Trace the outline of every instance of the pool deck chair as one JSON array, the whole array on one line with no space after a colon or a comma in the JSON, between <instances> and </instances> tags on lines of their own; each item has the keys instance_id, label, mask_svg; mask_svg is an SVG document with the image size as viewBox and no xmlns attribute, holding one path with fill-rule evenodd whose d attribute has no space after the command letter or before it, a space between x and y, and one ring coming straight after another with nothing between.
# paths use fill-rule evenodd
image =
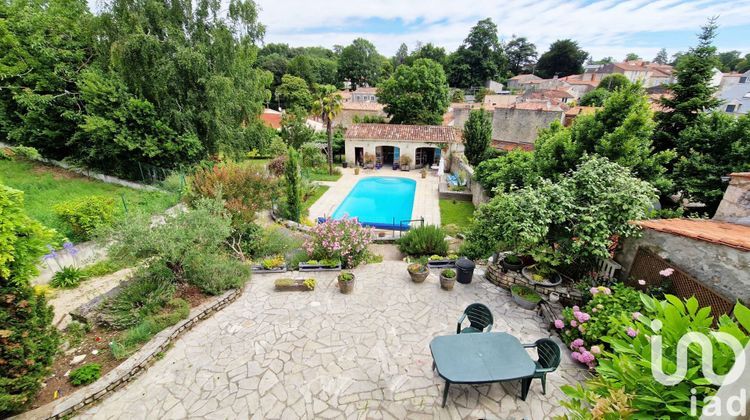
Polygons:
<instances>
[{"instance_id":1,"label":"pool deck chair","mask_svg":"<svg viewBox=\"0 0 750 420\"><path fill-rule=\"evenodd\" d=\"M457 323L457 334L464 333L478 333L491 331L494 320L489 308L483 304L479 303L473 303L466 308ZM469 326L462 329L462 325L467 317L469 321Z\"/></svg>"},{"instance_id":2,"label":"pool deck chair","mask_svg":"<svg viewBox=\"0 0 750 420\"><path fill-rule=\"evenodd\" d=\"M558 345L552 340L548 338L542 338L531 344L524 344L524 348L536 348L539 359L535 361L536 369L532 378L537 378L541 379L543 394L546 395L546 374L555 371L559 365L561 360L561 351Z\"/></svg>"}]
</instances>

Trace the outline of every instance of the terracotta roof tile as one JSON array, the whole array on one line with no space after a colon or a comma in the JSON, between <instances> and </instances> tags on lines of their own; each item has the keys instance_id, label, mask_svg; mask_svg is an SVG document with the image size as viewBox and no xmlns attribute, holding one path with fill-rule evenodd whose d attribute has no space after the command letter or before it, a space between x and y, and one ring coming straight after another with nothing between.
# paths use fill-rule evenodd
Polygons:
<instances>
[{"instance_id":1,"label":"terracotta roof tile","mask_svg":"<svg viewBox=\"0 0 750 420\"><path fill-rule=\"evenodd\" d=\"M661 232L682 236L707 242L726 246L738 249L743 251L750 252L750 226L740 225L726 222L711 220L689 219L662 219L658 220L650 220L635 222L642 227Z\"/></svg>"},{"instance_id":2,"label":"terracotta roof tile","mask_svg":"<svg viewBox=\"0 0 750 420\"><path fill-rule=\"evenodd\" d=\"M450 143L461 142L461 131L453 127L445 126L419 125L379 124L355 124L348 128L345 135L345 139L376 140L409 141L426 142Z\"/></svg>"},{"instance_id":3,"label":"terracotta roof tile","mask_svg":"<svg viewBox=\"0 0 750 420\"><path fill-rule=\"evenodd\" d=\"M500 150L500 149L508 151L519 149L527 151L531 151L534 149L534 145L531 143L516 142L497 140L493 139L491 143L491 147Z\"/></svg>"},{"instance_id":4,"label":"terracotta roof tile","mask_svg":"<svg viewBox=\"0 0 750 420\"><path fill-rule=\"evenodd\" d=\"M282 114L274 111L275 112L265 112L259 116L261 120L267 126L277 130L281 128L281 124Z\"/></svg>"}]
</instances>

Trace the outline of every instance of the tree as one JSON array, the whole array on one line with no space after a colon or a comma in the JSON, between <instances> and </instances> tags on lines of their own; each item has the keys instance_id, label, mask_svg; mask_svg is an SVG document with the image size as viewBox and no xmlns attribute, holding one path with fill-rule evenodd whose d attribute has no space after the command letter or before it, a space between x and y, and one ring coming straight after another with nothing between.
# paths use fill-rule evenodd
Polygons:
<instances>
[{"instance_id":1,"label":"tree","mask_svg":"<svg viewBox=\"0 0 750 420\"><path fill-rule=\"evenodd\" d=\"M286 208L286 218L295 222L299 222L301 218L300 177L299 154L294 148L289 147L288 152L288 159L285 166L286 192L287 197Z\"/></svg>"},{"instance_id":2,"label":"tree","mask_svg":"<svg viewBox=\"0 0 750 420\"><path fill-rule=\"evenodd\" d=\"M409 55L408 48L406 44L402 43L393 58L393 67L395 70L399 66L406 63L406 61Z\"/></svg>"},{"instance_id":3,"label":"tree","mask_svg":"<svg viewBox=\"0 0 750 420\"><path fill-rule=\"evenodd\" d=\"M627 87L631 84L629 80L623 74L615 73L606 76L602 78L598 86L598 88L613 92L619 89Z\"/></svg>"},{"instance_id":4,"label":"tree","mask_svg":"<svg viewBox=\"0 0 750 420\"><path fill-rule=\"evenodd\" d=\"M0 363L0 415L5 417L28 406L38 391L58 350L59 336L53 324L53 308L47 304L43 294L35 292L29 281L37 272L37 265L47 250L46 245L52 238L52 233L36 221L25 215L23 207L23 193L0 184L0 294L4 297L0 302L0 359L4 363Z\"/></svg>"},{"instance_id":5,"label":"tree","mask_svg":"<svg viewBox=\"0 0 750 420\"><path fill-rule=\"evenodd\" d=\"M660 100L664 110L657 113L656 118L658 125L654 138L654 144L657 150L665 150L674 148L681 132L694 124L701 112L715 108L720 102L714 95L716 90L711 81L713 76L714 68L719 64L715 56L716 49L712 44L717 28L716 21L713 17L702 29L697 46L693 47L680 60L674 72L676 82L668 86L673 95L665 96Z\"/></svg>"},{"instance_id":6,"label":"tree","mask_svg":"<svg viewBox=\"0 0 750 420\"><path fill-rule=\"evenodd\" d=\"M398 124L419 124L438 125L442 123L443 116L449 105L449 89L443 69L438 63L428 59L419 59L411 66L403 65L398 67L390 78L382 83L378 90L378 101L385 105L384 111L391 117L391 123Z\"/></svg>"},{"instance_id":7,"label":"tree","mask_svg":"<svg viewBox=\"0 0 750 420\"><path fill-rule=\"evenodd\" d=\"M625 61L633 61L640 60L641 58L638 54L634 53L630 52L632 53L628 53L625 58Z\"/></svg>"},{"instance_id":8,"label":"tree","mask_svg":"<svg viewBox=\"0 0 750 420\"><path fill-rule=\"evenodd\" d=\"M518 74L531 71L536 63L537 55L536 46L524 37L514 37L505 45L505 51L508 57L508 65L509 71L513 74Z\"/></svg>"},{"instance_id":9,"label":"tree","mask_svg":"<svg viewBox=\"0 0 750 420\"><path fill-rule=\"evenodd\" d=\"M282 116L280 136L286 143L290 147L297 149L302 145L313 140L315 135L314 130L307 125L307 112L299 108L285 112Z\"/></svg>"},{"instance_id":10,"label":"tree","mask_svg":"<svg viewBox=\"0 0 750 420\"><path fill-rule=\"evenodd\" d=\"M489 80L493 80L505 76L507 69L507 59L502 49L498 36L498 30L496 24L489 18L480 21L473 27L461 46L451 55L447 65L447 72L451 86L465 88L482 86Z\"/></svg>"},{"instance_id":11,"label":"tree","mask_svg":"<svg viewBox=\"0 0 750 420\"><path fill-rule=\"evenodd\" d=\"M610 64L614 62L614 58L610 56L608 56L598 60L594 60L590 57L589 57L587 62L588 64L601 65Z\"/></svg>"},{"instance_id":12,"label":"tree","mask_svg":"<svg viewBox=\"0 0 750 420\"><path fill-rule=\"evenodd\" d=\"M704 203L709 216L714 213L723 197L726 185L720 178L734 172L743 172L750 171L750 114L738 118L719 112L701 114L695 123L681 132L677 144L677 151L680 156L675 165L673 176L677 189L685 194L690 200Z\"/></svg>"},{"instance_id":13,"label":"tree","mask_svg":"<svg viewBox=\"0 0 750 420\"><path fill-rule=\"evenodd\" d=\"M721 64L720 69L723 72L731 72L737 69L737 65L744 59L742 59L740 51L734 50L719 53L717 57Z\"/></svg>"},{"instance_id":14,"label":"tree","mask_svg":"<svg viewBox=\"0 0 750 420\"><path fill-rule=\"evenodd\" d=\"M297 109L309 110L312 103L312 95L305 80L299 77L287 74L282 77L282 83L276 88L276 96L278 101L287 109Z\"/></svg>"},{"instance_id":15,"label":"tree","mask_svg":"<svg viewBox=\"0 0 750 420\"><path fill-rule=\"evenodd\" d=\"M533 185L537 177L534 165L534 152L520 150L516 149L509 152L496 158L483 161L477 166L475 171L476 179L491 196L499 192L507 192L515 188L522 188L528 185Z\"/></svg>"},{"instance_id":16,"label":"tree","mask_svg":"<svg viewBox=\"0 0 750 420\"><path fill-rule=\"evenodd\" d=\"M747 53L741 61L736 64L736 68L735 69L737 72L744 73L750 70L750 53Z\"/></svg>"},{"instance_id":17,"label":"tree","mask_svg":"<svg viewBox=\"0 0 750 420\"><path fill-rule=\"evenodd\" d=\"M536 74L543 78L551 78L556 75L562 77L574 74L579 74L583 72L583 64L588 56L588 53L579 48L578 43L569 39L555 41L550 47L539 59L536 66Z\"/></svg>"},{"instance_id":18,"label":"tree","mask_svg":"<svg viewBox=\"0 0 750 420\"><path fill-rule=\"evenodd\" d=\"M447 56L444 47L438 47L431 43L428 43L423 45L419 45L407 58L404 64L411 65L418 59L424 58L430 59L440 64L444 67L446 66L446 60Z\"/></svg>"},{"instance_id":19,"label":"tree","mask_svg":"<svg viewBox=\"0 0 750 420\"><path fill-rule=\"evenodd\" d=\"M600 107L604 105L604 103L611 93L609 90L602 88L597 88L583 95L578 103L582 106L589 106Z\"/></svg>"},{"instance_id":20,"label":"tree","mask_svg":"<svg viewBox=\"0 0 750 420\"><path fill-rule=\"evenodd\" d=\"M487 95L492 94L491 90L485 87L481 87L483 88L478 89L474 95L474 101L478 103L482 103Z\"/></svg>"},{"instance_id":21,"label":"tree","mask_svg":"<svg viewBox=\"0 0 750 420\"><path fill-rule=\"evenodd\" d=\"M667 52L665 48L661 48L653 60L654 63L658 64L665 65L669 63L669 60Z\"/></svg>"},{"instance_id":22,"label":"tree","mask_svg":"<svg viewBox=\"0 0 750 420\"><path fill-rule=\"evenodd\" d=\"M459 89L453 89L451 95L451 102L454 103L461 103L465 102L465 96L463 90Z\"/></svg>"},{"instance_id":23,"label":"tree","mask_svg":"<svg viewBox=\"0 0 750 420\"><path fill-rule=\"evenodd\" d=\"M486 151L490 146L492 138L492 121L491 114L483 109L479 109L470 111L470 115L463 128L464 153L469 163L475 167L481 163Z\"/></svg>"},{"instance_id":24,"label":"tree","mask_svg":"<svg viewBox=\"0 0 750 420\"><path fill-rule=\"evenodd\" d=\"M319 87L316 93L316 98L312 106L312 112L317 115L320 115L323 122L326 126L327 136L327 154L329 170L329 174L333 174L333 136L332 123L336 116L341 112L343 100L342 96L337 92L335 86L329 85L324 85Z\"/></svg>"},{"instance_id":25,"label":"tree","mask_svg":"<svg viewBox=\"0 0 750 420\"><path fill-rule=\"evenodd\" d=\"M339 57L339 75L340 79L349 81L354 89L357 87L369 85L375 85L378 79L382 63L382 59L375 46L370 42L362 38L356 38L352 44L343 48Z\"/></svg>"}]
</instances>

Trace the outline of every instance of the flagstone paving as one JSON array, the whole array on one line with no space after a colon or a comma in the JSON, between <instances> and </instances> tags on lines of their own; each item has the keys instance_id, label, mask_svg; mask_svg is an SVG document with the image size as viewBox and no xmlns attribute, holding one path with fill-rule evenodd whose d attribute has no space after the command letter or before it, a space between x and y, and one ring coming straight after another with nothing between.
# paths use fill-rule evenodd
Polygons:
<instances>
[{"instance_id":1,"label":"flagstone paving","mask_svg":"<svg viewBox=\"0 0 750 420\"><path fill-rule=\"evenodd\" d=\"M581 381L586 373L565 357L560 369L549 376L547 394L542 396L539 381L534 381L526 403L515 396L521 392L518 382L477 386L459 385L451 386L447 408L440 407L444 383L432 370L429 343L436 335L455 333L456 319L469 303L480 302L490 306L495 318L493 331L505 331L528 343L549 335L536 313L518 308L511 300L508 292L477 276L470 285L456 284L454 291L442 291L435 271L423 284L411 283L404 262L389 262L364 266L356 270L355 291L350 295L339 294L334 273L309 273L318 280L314 292L274 292L272 281L282 275L256 275L238 301L201 323L177 341L165 356L140 377L99 404L80 414L80 418L164 419L193 417L208 418L445 418L544 418L564 413L558 401L564 398L559 386Z\"/></svg>"}]
</instances>

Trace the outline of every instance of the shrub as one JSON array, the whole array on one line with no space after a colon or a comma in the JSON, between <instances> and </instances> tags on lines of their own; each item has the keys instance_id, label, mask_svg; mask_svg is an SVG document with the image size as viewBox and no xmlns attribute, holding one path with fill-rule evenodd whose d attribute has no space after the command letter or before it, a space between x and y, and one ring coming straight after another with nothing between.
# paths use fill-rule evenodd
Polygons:
<instances>
[{"instance_id":1,"label":"shrub","mask_svg":"<svg viewBox=\"0 0 750 420\"><path fill-rule=\"evenodd\" d=\"M511 291L515 294L523 299L532 303L538 303L541 301L541 297L535 291L528 287L519 285L515 285L511 287Z\"/></svg>"},{"instance_id":2,"label":"shrub","mask_svg":"<svg viewBox=\"0 0 750 420\"><path fill-rule=\"evenodd\" d=\"M138 269L130 282L126 284L118 294L103 303L101 321L116 329L125 329L137 325L146 317L158 313L172 297L175 291L173 281L174 277L172 271L158 261L146 267Z\"/></svg>"},{"instance_id":3,"label":"shrub","mask_svg":"<svg viewBox=\"0 0 750 420\"><path fill-rule=\"evenodd\" d=\"M275 136L266 147L263 148L261 152L263 156L270 157L275 157L286 154L287 145L281 137Z\"/></svg>"},{"instance_id":4,"label":"shrub","mask_svg":"<svg viewBox=\"0 0 750 420\"><path fill-rule=\"evenodd\" d=\"M175 324L181 320L187 318L190 312L190 308L188 302L182 299L177 298L169 300L163 307L163 310L158 313L146 317L136 325L123 333L109 345L114 357L119 360L126 358L133 353L143 344L147 342L156 334L166 328Z\"/></svg>"},{"instance_id":5,"label":"shrub","mask_svg":"<svg viewBox=\"0 0 750 420\"><path fill-rule=\"evenodd\" d=\"M206 198L211 199L224 199L225 207L230 213L235 223L248 222L253 221L257 212L270 207L271 200L277 192L277 181L266 174L262 169L252 165L242 165L231 163L217 164L208 169L204 168L198 169L191 179L190 190L187 196L188 203L194 207L200 199Z\"/></svg>"},{"instance_id":6,"label":"shrub","mask_svg":"<svg viewBox=\"0 0 750 420\"><path fill-rule=\"evenodd\" d=\"M219 295L227 290L240 287L249 279L250 271L248 267L240 262L227 256L222 254L216 255L197 255L188 263L186 271L186 278L187 282L196 286L205 293L212 295Z\"/></svg>"},{"instance_id":7,"label":"shrub","mask_svg":"<svg viewBox=\"0 0 750 420\"><path fill-rule=\"evenodd\" d=\"M285 168L288 160L288 156L286 154L282 154L270 161L267 166L269 172L274 176L279 177L283 176L285 172Z\"/></svg>"},{"instance_id":8,"label":"shrub","mask_svg":"<svg viewBox=\"0 0 750 420\"><path fill-rule=\"evenodd\" d=\"M0 417L4 417L25 407L38 391L57 350L59 339L58 331L52 325L53 314L52 307L48 305L44 295L35 293L28 280L37 273L37 262L47 251L45 245L52 238L52 233L23 212L23 193L0 184L0 297L0 350Z\"/></svg>"},{"instance_id":9,"label":"shrub","mask_svg":"<svg viewBox=\"0 0 750 420\"><path fill-rule=\"evenodd\" d=\"M50 286L57 288L74 288L78 286L82 280L86 279L85 273L79 268L71 266L66 266L54 274L50 282Z\"/></svg>"},{"instance_id":10,"label":"shrub","mask_svg":"<svg viewBox=\"0 0 750 420\"><path fill-rule=\"evenodd\" d=\"M284 256L280 255L275 256L266 258L261 261L261 265L264 269L268 270L282 267L285 262Z\"/></svg>"},{"instance_id":11,"label":"shrub","mask_svg":"<svg viewBox=\"0 0 750 420\"><path fill-rule=\"evenodd\" d=\"M287 199L286 202L286 218L295 222L299 222L301 215L300 173L299 164L299 155L293 148L289 148L288 153L288 160L285 168L286 192Z\"/></svg>"},{"instance_id":12,"label":"shrub","mask_svg":"<svg viewBox=\"0 0 750 420\"><path fill-rule=\"evenodd\" d=\"M346 268L355 267L366 259L368 252L367 247L372 240L372 229L363 227L356 219L345 217L339 220L328 219L312 228L309 237L303 245L309 257L316 259L339 259Z\"/></svg>"},{"instance_id":13,"label":"shrub","mask_svg":"<svg viewBox=\"0 0 750 420\"><path fill-rule=\"evenodd\" d=\"M410 156L408 155L401 155L399 159L399 164L402 166L409 166L412 162L412 160Z\"/></svg>"},{"instance_id":14,"label":"shrub","mask_svg":"<svg viewBox=\"0 0 750 420\"><path fill-rule=\"evenodd\" d=\"M53 210L58 217L66 224L70 227L75 239L84 241L91 239L97 229L111 225L114 219L115 203L112 198L97 196L86 196L76 199L64 202L54 206Z\"/></svg>"},{"instance_id":15,"label":"shrub","mask_svg":"<svg viewBox=\"0 0 750 420\"><path fill-rule=\"evenodd\" d=\"M40 154L37 149L33 147L21 146L15 146L11 148L12 152L15 157L31 161L36 161L42 158Z\"/></svg>"},{"instance_id":16,"label":"shrub","mask_svg":"<svg viewBox=\"0 0 750 420\"><path fill-rule=\"evenodd\" d=\"M69 380L72 385L77 386L83 385L87 385L94 382L101 377L101 365L97 363L90 363L82 366L70 372L69 376Z\"/></svg>"},{"instance_id":17,"label":"shrub","mask_svg":"<svg viewBox=\"0 0 750 420\"><path fill-rule=\"evenodd\" d=\"M410 229L403 237L398 240L397 244L401 252L411 256L421 256L437 254L438 255L444 255L448 253L448 244L445 238L445 232L437 226L431 225L427 225Z\"/></svg>"},{"instance_id":18,"label":"shrub","mask_svg":"<svg viewBox=\"0 0 750 420\"><path fill-rule=\"evenodd\" d=\"M124 260L119 260L111 258L106 258L84 267L79 270L81 274L84 278L92 278L104 276L119 271L134 264Z\"/></svg>"},{"instance_id":19,"label":"shrub","mask_svg":"<svg viewBox=\"0 0 750 420\"><path fill-rule=\"evenodd\" d=\"M326 156L322 153L320 144L309 142L304 144L300 148L301 163L303 168L318 168L323 167L326 163Z\"/></svg>"}]
</instances>

